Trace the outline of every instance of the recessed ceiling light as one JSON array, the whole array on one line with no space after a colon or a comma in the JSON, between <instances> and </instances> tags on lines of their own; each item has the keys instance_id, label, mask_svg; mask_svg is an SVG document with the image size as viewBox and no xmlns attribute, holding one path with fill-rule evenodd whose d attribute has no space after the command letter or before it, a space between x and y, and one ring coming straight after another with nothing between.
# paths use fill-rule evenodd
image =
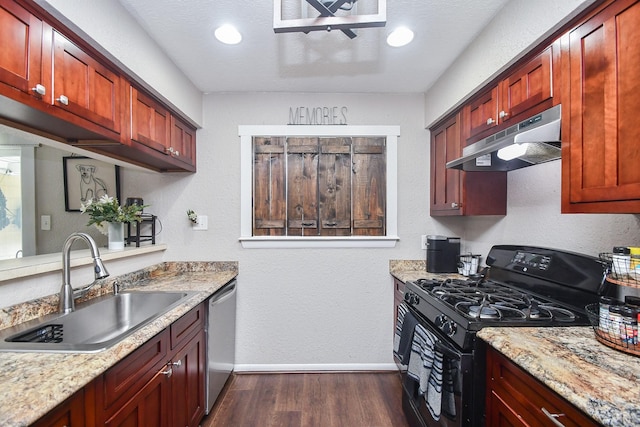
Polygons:
<instances>
[{"instance_id":1,"label":"recessed ceiling light","mask_svg":"<svg viewBox=\"0 0 640 427\"><path fill-rule=\"evenodd\" d=\"M221 26L215 30L215 37L221 42L227 44L238 44L242 40L242 36L236 28L228 24L226 24Z\"/></svg>"},{"instance_id":2,"label":"recessed ceiling light","mask_svg":"<svg viewBox=\"0 0 640 427\"><path fill-rule=\"evenodd\" d=\"M405 27L399 27L389 34L387 38L387 44L393 47L400 47L406 45L412 41L414 37L414 33L409 29Z\"/></svg>"}]
</instances>

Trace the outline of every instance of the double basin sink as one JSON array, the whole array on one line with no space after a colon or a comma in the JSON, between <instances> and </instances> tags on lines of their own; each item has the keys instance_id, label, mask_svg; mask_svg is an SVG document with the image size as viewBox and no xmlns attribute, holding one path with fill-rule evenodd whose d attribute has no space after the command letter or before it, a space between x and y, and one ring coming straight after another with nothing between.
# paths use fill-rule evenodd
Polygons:
<instances>
[{"instance_id":1,"label":"double basin sink","mask_svg":"<svg viewBox=\"0 0 640 427\"><path fill-rule=\"evenodd\" d=\"M75 352L86 353L97 352L107 349L179 305L198 292L157 292L131 291L96 298L76 308L76 310L67 314L52 314L0 331L0 351L23 352Z\"/></svg>"}]
</instances>

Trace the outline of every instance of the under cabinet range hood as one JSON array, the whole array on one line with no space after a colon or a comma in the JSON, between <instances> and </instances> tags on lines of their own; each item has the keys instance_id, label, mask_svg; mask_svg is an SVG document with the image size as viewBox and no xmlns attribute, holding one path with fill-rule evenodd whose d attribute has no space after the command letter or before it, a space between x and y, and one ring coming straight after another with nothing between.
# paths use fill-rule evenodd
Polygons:
<instances>
[{"instance_id":1,"label":"under cabinet range hood","mask_svg":"<svg viewBox=\"0 0 640 427\"><path fill-rule=\"evenodd\" d=\"M559 159L561 155L560 142L561 114L561 105L557 105L534 116L463 148L463 155L459 158L446 163L447 168L458 169L469 171L507 171Z\"/></svg>"}]
</instances>

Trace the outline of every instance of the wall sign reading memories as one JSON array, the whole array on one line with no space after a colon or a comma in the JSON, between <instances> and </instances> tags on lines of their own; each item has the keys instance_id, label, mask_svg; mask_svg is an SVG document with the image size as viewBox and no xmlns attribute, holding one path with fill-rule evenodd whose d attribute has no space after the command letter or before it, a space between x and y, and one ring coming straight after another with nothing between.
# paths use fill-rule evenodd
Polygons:
<instances>
[{"instance_id":1,"label":"wall sign reading memories","mask_svg":"<svg viewBox=\"0 0 640 427\"><path fill-rule=\"evenodd\" d=\"M289 120L288 125L347 125L347 112L348 110L346 106L339 107L335 106L331 107L324 106L312 107L307 107L302 106L298 107L289 107Z\"/></svg>"}]
</instances>

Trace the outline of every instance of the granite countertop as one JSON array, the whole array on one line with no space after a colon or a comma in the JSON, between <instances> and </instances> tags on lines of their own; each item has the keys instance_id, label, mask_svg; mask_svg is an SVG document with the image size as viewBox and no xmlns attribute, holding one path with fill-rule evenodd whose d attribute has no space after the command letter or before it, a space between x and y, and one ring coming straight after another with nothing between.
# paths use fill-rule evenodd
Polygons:
<instances>
[{"instance_id":1,"label":"granite countertop","mask_svg":"<svg viewBox=\"0 0 640 427\"><path fill-rule=\"evenodd\" d=\"M403 282L412 281L425 278L426 279L440 279L453 278L466 279L467 277L454 273L431 273L426 271L426 260L389 260L389 271L392 276Z\"/></svg>"},{"instance_id":2,"label":"granite countertop","mask_svg":"<svg viewBox=\"0 0 640 427\"><path fill-rule=\"evenodd\" d=\"M159 264L140 271L104 281L91 296L107 294L114 279L118 280L123 290L168 291L198 291L192 297L107 350L96 353L24 353L2 352L0 359L0 425L4 427L27 426L40 418L165 328L237 276L238 262L177 262ZM57 306L57 295L17 306L0 309L0 328L4 328L50 311L53 300Z\"/></svg>"},{"instance_id":3,"label":"granite countertop","mask_svg":"<svg viewBox=\"0 0 640 427\"><path fill-rule=\"evenodd\" d=\"M597 421L605 426L634 427L640 425L640 358L610 348L598 342L591 327L556 327L552 328L514 327L488 327L480 330L477 335L540 381Z\"/></svg>"}]
</instances>

